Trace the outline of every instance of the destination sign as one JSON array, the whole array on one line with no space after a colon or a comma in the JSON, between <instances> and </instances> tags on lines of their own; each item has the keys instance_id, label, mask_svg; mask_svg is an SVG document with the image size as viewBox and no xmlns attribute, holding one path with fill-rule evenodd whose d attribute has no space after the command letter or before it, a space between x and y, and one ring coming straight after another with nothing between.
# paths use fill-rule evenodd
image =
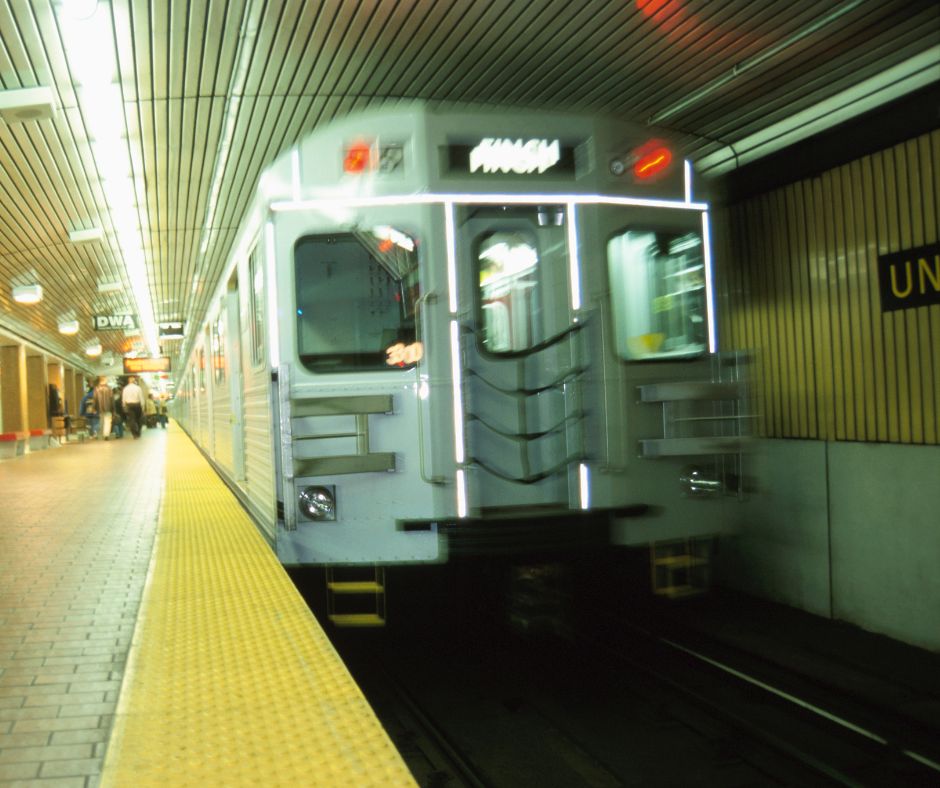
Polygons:
<instances>
[{"instance_id":1,"label":"destination sign","mask_svg":"<svg viewBox=\"0 0 940 788\"><path fill-rule=\"evenodd\" d=\"M535 177L540 176L567 177L575 175L575 150L573 146L564 145L557 139L541 139L505 138L487 137L474 144L457 144L448 146L446 164L449 172L482 176L520 176Z\"/></svg>"}]
</instances>

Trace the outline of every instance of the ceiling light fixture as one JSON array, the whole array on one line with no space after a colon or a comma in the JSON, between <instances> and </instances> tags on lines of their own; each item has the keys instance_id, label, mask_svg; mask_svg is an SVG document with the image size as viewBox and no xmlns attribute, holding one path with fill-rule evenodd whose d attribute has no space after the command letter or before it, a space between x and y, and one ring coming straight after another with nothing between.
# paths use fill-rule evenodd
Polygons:
<instances>
[{"instance_id":1,"label":"ceiling light fixture","mask_svg":"<svg viewBox=\"0 0 940 788\"><path fill-rule=\"evenodd\" d=\"M59 332L64 335L74 335L78 333L79 329L79 320L69 320L67 321L59 321L58 328Z\"/></svg>"},{"instance_id":2,"label":"ceiling light fixture","mask_svg":"<svg viewBox=\"0 0 940 788\"><path fill-rule=\"evenodd\" d=\"M103 349L101 343L95 343L97 344L88 345L85 350L86 355L92 357L96 357L101 355Z\"/></svg>"},{"instance_id":3,"label":"ceiling light fixture","mask_svg":"<svg viewBox=\"0 0 940 788\"><path fill-rule=\"evenodd\" d=\"M43 288L38 284L25 285L17 286L12 289L12 296L15 301L22 304L35 304L40 302L43 297Z\"/></svg>"},{"instance_id":4,"label":"ceiling light fixture","mask_svg":"<svg viewBox=\"0 0 940 788\"><path fill-rule=\"evenodd\" d=\"M103 230L99 227L93 227L93 228L73 230L68 233L70 242L76 244L86 243L99 240L103 237Z\"/></svg>"},{"instance_id":5,"label":"ceiling light fixture","mask_svg":"<svg viewBox=\"0 0 940 788\"><path fill-rule=\"evenodd\" d=\"M34 87L0 91L0 115L7 124L51 118L55 107L54 95L51 89L47 87Z\"/></svg>"}]
</instances>

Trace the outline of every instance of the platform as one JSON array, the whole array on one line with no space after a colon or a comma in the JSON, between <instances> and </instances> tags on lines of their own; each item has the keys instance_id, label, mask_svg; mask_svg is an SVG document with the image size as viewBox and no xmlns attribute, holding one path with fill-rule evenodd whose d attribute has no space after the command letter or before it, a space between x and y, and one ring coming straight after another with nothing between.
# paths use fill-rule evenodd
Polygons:
<instances>
[{"instance_id":1,"label":"platform","mask_svg":"<svg viewBox=\"0 0 940 788\"><path fill-rule=\"evenodd\" d=\"M0 784L73 786L210 785L414 785L410 773L320 627L244 511L181 430L172 425L168 431L146 430L141 441L86 442L0 462L0 775Z\"/></svg>"}]
</instances>

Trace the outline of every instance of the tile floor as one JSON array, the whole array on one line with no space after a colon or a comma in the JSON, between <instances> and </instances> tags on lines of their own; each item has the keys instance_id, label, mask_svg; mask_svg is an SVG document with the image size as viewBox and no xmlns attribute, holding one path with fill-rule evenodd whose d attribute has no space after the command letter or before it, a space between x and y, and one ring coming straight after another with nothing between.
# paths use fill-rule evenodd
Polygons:
<instances>
[{"instance_id":1,"label":"tile floor","mask_svg":"<svg viewBox=\"0 0 940 788\"><path fill-rule=\"evenodd\" d=\"M97 784L150 559L163 487L167 434L161 430L144 430L143 440L89 441L0 461L0 787L27 786L86 788Z\"/></svg>"}]
</instances>

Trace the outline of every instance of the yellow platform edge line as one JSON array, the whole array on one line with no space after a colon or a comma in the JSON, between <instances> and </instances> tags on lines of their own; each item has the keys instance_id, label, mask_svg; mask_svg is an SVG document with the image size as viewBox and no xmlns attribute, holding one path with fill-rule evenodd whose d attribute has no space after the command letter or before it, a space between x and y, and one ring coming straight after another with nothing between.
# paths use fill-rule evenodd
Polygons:
<instances>
[{"instance_id":1,"label":"yellow platform edge line","mask_svg":"<svg viewBox=\"0 0 940 788\"><path fill-rule=\"evenodd\" d=\"M312 786L372 786L417 785L410 772L369 705L284 570L237 500L178 426L172 423L168 431L165 480L154 544L99 785L104 786Z\"/></svg>"}]
</instances>

